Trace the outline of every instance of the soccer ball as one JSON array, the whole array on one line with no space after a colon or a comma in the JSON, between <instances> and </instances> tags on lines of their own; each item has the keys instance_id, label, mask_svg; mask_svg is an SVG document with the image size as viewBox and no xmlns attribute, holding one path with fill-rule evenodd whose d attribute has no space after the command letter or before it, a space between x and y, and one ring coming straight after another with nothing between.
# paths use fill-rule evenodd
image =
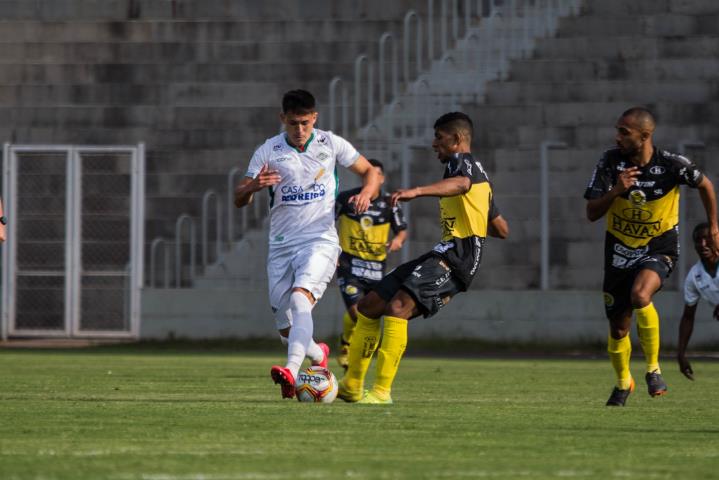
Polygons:
<instances>
[{"instance_id":1,"label":"soccer ball","mask_svg":"<svg viewBox=\"0 0 719 480\"><path fill-rule=\"evenodd\" d=\"M301 402L330 403L334 401L337 395L338 389L338 383L332 372L328 369L317 366L310 366L310 367L300 371L297 378L295 387L297 400Z\"/></svg>"}]
</instances>

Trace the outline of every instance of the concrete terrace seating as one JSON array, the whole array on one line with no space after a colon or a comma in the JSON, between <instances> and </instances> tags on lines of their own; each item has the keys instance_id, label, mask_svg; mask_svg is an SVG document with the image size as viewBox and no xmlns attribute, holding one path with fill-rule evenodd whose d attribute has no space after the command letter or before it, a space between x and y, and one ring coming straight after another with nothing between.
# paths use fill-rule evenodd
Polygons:
<instances>
[{"instance_id":1,"label":"concrete terrace seating","mask_svg":"<svg viewBox=\"0 0 719 480\"><path fill-rule=\"evenodd\" d=\"M31 2L0 0L0 137L15 143L133 144L144 140L147 147L147 239L173 235L175 219L182 212L199 215L201 194L210 187L224 194L228 171L235 166L244 168L256 145L279 130L279 101L284 90L302 87L314 92L321 103L326 101L328 81L335 75L351 76L355 56L376 50L376 41L385 30L397 30L408 8L426 9L426 2L358 2L339 0L242 2L165 0L60 0Z\"/></svg>"}]
</instances>

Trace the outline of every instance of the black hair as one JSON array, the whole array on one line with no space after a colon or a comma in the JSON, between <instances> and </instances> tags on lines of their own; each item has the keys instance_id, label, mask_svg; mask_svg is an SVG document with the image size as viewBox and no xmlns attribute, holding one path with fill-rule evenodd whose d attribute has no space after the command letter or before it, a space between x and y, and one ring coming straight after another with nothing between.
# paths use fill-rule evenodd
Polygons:
<instances>
[{"instance_id":1,"label":"black hair","mask_svg":"<svg viewBox=\"0 0 719 480\"><path fill-rule=\"evenodd\" d=\"M656 119L654 115L651 111L644 107L639 106L635 106L627 110L622 113L621 118L630 117L634 117L641 126L645 130L653 131L656 125Z\"/></svg>"},{"instance_id":2,"label":"black hair","mask_svg":"<svg viewBox=\"0 0 719 480\"><path fill-rule=\"evenodd\" d=\"M372 166L380 168L383 174L384 172L384 168L383 164L379 160L373 159L368 159L368 161Z\"/></svg>"},{"instance_id":3,"label":"black hair","mask_svg":"<svg viewBox=\"0 0 719 480\"><path fill-rule=\"evenodd\" d=\"M695 240L702 229L709 229L710 227L708 222L701 222L694 227L692 234L692 239Z\"/></svg>"},{"instance_id":4,"label":"black hair","mask_svg":"<svg viewBox=\"0 0 719 480\"><path fill-rule=\"evenodd\" d=\"M467 136L469 141L471 141L473 134L473 124L471 119L465 114L461 112L450 112L441 116L435 121L434 128L451 133L463 133Z\"/></svg>"},{"instance_id":5,"label":"black hair","mask_svg":"<svg viewBox=\"0 0 719 480\"><path fill-rule=\"evenodd\" d=\"M316 104L314 96L306 90L298 89L296 90L292 90L285 93L282 100L282 112L285 114L289 113L302 114L314 113Z\"/></svg>"}]
</instances>

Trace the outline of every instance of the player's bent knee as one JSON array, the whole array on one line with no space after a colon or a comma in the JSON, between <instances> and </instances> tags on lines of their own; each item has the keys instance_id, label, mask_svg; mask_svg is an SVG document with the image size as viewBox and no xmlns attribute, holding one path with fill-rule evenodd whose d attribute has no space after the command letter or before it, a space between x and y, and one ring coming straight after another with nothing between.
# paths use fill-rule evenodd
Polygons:
<instances>
[{"instance_id":1,"label":"player's bent knee","mask_svg":"<svg viewBox=\"0 0 719 480\"><path fill-rule=\"evenodd\" d=\"M651 294L643 290L633 290L631 293L631 302L633 308L642 308L650 304L652 300Z\"/></svg>"},{"instance_id":2,"label":"player's bent knee","mask_svg":"<svg viewBox=\"0 0 719 480\"><path fill-rule=\"evenodd\" d=\"M402 295L398 294L388 303L383 314L399 318L410 318L414 309L414 303L410 297L406 295Z\"/></svg>"},{"instance_id":3,"label":"player's bent knee","mask_svg":"<svg viewBox=\"0 0 719 480\"><path fill-rule=\"evenodd\" d=\"M363 315L370 318L379 318L383 314L385 307L385 302L378 294L373 291L371 291L358 302L357 307L357 311Z\"/></svg>"}]
</instances>

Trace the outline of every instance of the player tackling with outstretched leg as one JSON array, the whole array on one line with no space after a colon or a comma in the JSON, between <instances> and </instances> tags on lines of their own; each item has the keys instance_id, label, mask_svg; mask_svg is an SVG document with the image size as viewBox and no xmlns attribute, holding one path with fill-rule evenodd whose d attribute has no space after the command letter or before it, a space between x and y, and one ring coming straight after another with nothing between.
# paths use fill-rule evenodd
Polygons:
<instances>
[{"instance_id":1,"label":"player tackling with outstretched leg","mask_svg":"<svg viewBox=\"0 0 719 480\"><path fill-rule=\"evenodd\" d=\"M312 309L324 292L335 271L340 248L334 221L334 209L337 185L336 164L342 165L363 178L363 186L349 201L359 213L364 212L370 204L372 195L379 187L379 176L367 160L347 141L331 132L314 128L318 116L314 97L305 90L293 90L284 94L280 117L286 132L270 138L254 152L245 176L235 190L235 205L239 208L250 204L254 193L269 187L270 205L270 223L268 264L269 296L277 328L288 352L285 366L272 366L271 378L280 385L283 399L295 396L295 379L305 357L309 357L313 364L326 367L329 348L324 344L314 343Z\"/></svg>"}]
</instances>

